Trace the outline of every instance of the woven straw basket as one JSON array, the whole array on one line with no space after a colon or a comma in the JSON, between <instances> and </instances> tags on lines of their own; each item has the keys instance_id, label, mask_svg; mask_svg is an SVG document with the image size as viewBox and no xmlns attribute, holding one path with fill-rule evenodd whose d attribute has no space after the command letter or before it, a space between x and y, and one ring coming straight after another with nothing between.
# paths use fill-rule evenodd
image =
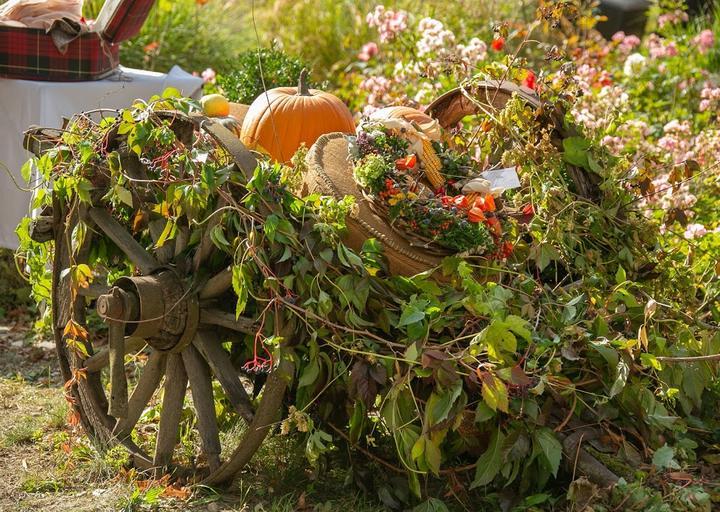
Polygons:
<instances>
[{"instance_id":1,"label":"woven straw basket","mask_svg":"<svg viewBox=\"0 0 720 512\"><path fill-rule=\"evenodd\" d=\"M379 216L364 197L353 177L353 164L349 156L348 142L343 134L331 133L320 137L312 147L307 156L308 171L305 178L307 192L333 196L339 199L348 194L356 198L359 208L356 215L348 219L348 234L345 241L352 249L359 250L366 239L375 238L383 243L391 273L408 276L429 270L439 265L442 259L437 254L412 245L389 226L386 218ZM506 82L481 82L473 87L474 102L469 100L461 89L454 89L441 96L430 105L425 112L439 121L440 125L446 129L455 125L465 116L485 111L491 113L501 110L515 92L531 106L536 108L540 106L540 100L531 90Z\"/></svg>"}]
</instances>

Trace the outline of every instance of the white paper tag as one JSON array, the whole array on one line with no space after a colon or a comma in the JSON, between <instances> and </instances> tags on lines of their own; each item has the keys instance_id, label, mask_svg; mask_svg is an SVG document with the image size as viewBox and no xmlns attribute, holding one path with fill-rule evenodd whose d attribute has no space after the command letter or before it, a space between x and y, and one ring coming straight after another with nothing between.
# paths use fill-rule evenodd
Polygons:
<instances>
[{"instance_id":1,"label":"white paper tag","mask_svg":"<svg viewBox=\"0 0 720 512\"><path fill-rule=\"evenodd\" d=\"M515 167L484 171L480 176L486 179L490 182L492 190L500 188L506 190L520 187L521 185L518 174Z\"/></svg>"}]
</instances>

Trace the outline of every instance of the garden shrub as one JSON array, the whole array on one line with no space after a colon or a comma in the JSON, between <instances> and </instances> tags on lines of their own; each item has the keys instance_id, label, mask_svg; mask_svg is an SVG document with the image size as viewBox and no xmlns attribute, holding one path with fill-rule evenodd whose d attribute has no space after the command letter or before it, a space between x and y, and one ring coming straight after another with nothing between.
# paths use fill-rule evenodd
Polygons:
<instances>
[{"instance_id":1,"label":"garden shrub","mask_svg":"<svg viewBox=\"0 0 720 512\"><path fill-rule=\"evenodd\" d=\"M303 62L298 58L290 55L275 46L242 52L230 67L230 71L217 77L217 84L225 95L230 101L249 104L263 92L276 87L287 86L297 86L300 74L304 66Z\"/></svg>"}]
</instances>

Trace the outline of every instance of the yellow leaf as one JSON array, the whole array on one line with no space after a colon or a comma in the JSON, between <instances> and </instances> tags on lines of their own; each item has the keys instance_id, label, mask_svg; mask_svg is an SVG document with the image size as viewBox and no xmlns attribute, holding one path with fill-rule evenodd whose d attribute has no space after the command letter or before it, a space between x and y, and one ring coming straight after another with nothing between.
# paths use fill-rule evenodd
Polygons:
<instances>
[{"instance_id":1,"label":"yellow leaf","mask_svg":"<svg viewBox=\"0 0 720 512\"><path fill-rule=\"evenodd\" d=\"M648 349L649 343L645 325L643 325L639 328L638 335L638 340L642 348L646 350Z\"/></svg>"},{"instance_id":2,"label":"yellow leaf","mask_svg":"<svg viewBox=\"0 0 720 512\"><path fill-rule=\"evenodd\" d=\"M87 330L81 325L71 319L67 323L63 332L63 336L74 339L87 340L88 334Z\"/></svg>"},{"instance_id":3,"label":"yellow leaf","mask_svg":"<svg viewBox=\"0 0 720 512\"><path fill-rule=\"evenodd\" d=\"M506 413L508 412L508 398L507 389L504 383L497 377L491 374L487 373L483 375L482 382L482 394L484 402L493 410L499 410Z\"/></svg>"}]
</instances>

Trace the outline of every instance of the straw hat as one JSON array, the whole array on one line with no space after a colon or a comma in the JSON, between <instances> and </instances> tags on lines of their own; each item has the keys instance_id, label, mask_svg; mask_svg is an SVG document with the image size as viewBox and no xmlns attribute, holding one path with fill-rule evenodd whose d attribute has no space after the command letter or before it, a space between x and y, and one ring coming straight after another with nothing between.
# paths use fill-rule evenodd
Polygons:
<instances>
[{"instance_id":1,"label":"straw hat","mask_svg":"<svg viewBox=\"0 0 720 512\"><path fill-rule=\"evenodd\" d=\"M370 238L375 238L383 244L388 261L390 273L411 276L439 265L441 259L427 254L420 248L412 246L389 227L386 219L377 216L368 204L353 177L353 164L349 155L349 145L345 135L341 133L330 133L320 137L310 149L306 160L308 168L305 178L305 183L308 193L318 193L340 199L347 195L354 196L359 207L356 213L347 219L348 233L344 242L354 250L359 251L365 241Z\"/></svg>"}]
</instances>

